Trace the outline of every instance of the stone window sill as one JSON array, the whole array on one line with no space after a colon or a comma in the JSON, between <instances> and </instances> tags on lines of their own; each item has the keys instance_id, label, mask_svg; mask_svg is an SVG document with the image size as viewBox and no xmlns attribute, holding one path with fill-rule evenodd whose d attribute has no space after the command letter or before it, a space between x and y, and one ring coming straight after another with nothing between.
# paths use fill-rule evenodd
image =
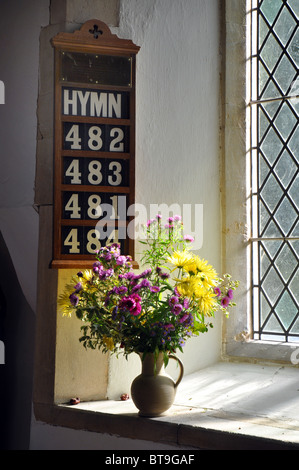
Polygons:
<instances>
[{"instance_id":1,"label":"stone window sill","mask_svg":"<svg viewBox=\"0 0 299 470\"><path fill-rule=\"evenodd\" d=\"M185 377L179 387L174 405L165 415L157 418L140 418L131 400L83 402L76 405L35 405L37 419L55 425L101 433L106 433L128 438L155 442L176 448L187 449L211 449L218 450L227 449L254 450L263 449L286 450L299 449L299 422L295 411L299 409L299 372L297 367L223 362Z\"/></svg>"}]
</instances>

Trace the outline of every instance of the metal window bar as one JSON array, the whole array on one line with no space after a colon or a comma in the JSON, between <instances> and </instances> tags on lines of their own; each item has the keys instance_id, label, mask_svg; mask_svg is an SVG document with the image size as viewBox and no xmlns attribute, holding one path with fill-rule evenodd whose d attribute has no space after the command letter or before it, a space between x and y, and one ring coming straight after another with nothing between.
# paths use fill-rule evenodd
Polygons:
<instances>
[{"instance_id":1,"label":"metal window bar","mask_svg":"<svg viewBox=\"0 0 299 470\"><path fill-rule=\"evenodd\" d=\"M298 198L299 190L297 186L297 200L294 194L299 178L299 157L298 153L299 135L298 121L299 101L299 74L297 60L299 61L299 14L294 0L272 0L272 6L270 0L251 0L250 5L251 25L250 36L250 117L251 123L250 144L251 166L251 213L252 231L250 240L252 264L252 311L253 338L261 340L275 340L289 342L299 342L299 203ZM292 79L285 91L279 77L279 68L283 62L289 64L293 73ZM272 40L278 51L276 60L271 68L267 63L267 56L263 57L263 51ZM279 176L278 165L284 166L288 158L293 172L287 183ZM269 150L265 141L271 134L280 148L271 162L272 155L266 155ZM285 41L280 37L279 22L283 18L293 24ZM293 126L286 135L278 125L280 113L289 119ZM288 205L293 221L285 220L278 212L284 203ZM271 206L269 200L271 181L273 194L278 200ZM264 69L266 77L261 87L259 79ZM274 85L274 94L267 97L267 90ZM292 84L298 82L297 94L293 91ZM267 106L277 107L273 113L266 110ZM263 24L266 32L260 41ZM298 99L298 109L294 105L294 99ZM297 148L291 149L296 138ZM263 123L265 128L260 130Z\"/></svg>"}]
</instances>

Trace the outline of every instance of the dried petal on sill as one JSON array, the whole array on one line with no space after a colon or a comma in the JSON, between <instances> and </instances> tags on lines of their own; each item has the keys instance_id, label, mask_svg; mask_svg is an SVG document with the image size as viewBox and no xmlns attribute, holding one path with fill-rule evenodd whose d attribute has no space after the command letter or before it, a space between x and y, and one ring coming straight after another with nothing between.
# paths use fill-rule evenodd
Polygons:
<instances>
[{"instance_id":1,"label":"dried petal on sill","mask_svg":"<svg viewBox=\"0 0 299 470\"><path fill-rule=\"evenodd\" d=\"M123 393L120 397L121 401L125 401L129 399L129 395L127 393Z\"/></svg>"},{"instance_id":2,"label":"dried petal on sill","mask_svg":"<svg viewBox=\"0 0 299 470\"><path fill-rule=\"evenodd\" d=\"M80 398L76 397L77 398L72 398L70 399L70 403L71 405L75 405L80 403Z\"/></svg>"}]
</instances>

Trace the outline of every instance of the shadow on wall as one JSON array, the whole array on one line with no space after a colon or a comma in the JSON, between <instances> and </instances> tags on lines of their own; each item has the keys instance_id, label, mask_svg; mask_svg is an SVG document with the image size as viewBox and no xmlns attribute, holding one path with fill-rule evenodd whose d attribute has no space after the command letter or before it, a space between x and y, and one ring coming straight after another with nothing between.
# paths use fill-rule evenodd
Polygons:
<instances>
[{"instance_id":1,"label":"shadow on wall","mask_svg":"<svg viewBox=\"0 0 299 470\"><path fill-rule=\"evenodd\" d=\"M15 270L3 237L0 232L0 339L2 346L4 342L5 355L4 364L0 363L0 450L25 450L29 449L32 401L34 341L35 316L24 296L16 275Z\"/></svg>"}]
</instances>

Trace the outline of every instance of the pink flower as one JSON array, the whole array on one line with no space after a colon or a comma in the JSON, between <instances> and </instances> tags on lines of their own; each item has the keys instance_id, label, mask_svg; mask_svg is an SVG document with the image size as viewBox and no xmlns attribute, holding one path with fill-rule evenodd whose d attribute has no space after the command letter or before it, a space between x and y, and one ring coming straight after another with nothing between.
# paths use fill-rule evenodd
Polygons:
<instances>
[{"instance_id":1,"label":"pink flower","mask_svg":"<svg viewBox=\"0 0 299 470\"><path fill-rule=\"evenodd\" d=\"M129 311L132 315L136 316L140 314L142 308L140 303L141 297L137 294L133 294L131 295L123 298L120 303L119 307Z\"/></svg>"}]
</instances>

